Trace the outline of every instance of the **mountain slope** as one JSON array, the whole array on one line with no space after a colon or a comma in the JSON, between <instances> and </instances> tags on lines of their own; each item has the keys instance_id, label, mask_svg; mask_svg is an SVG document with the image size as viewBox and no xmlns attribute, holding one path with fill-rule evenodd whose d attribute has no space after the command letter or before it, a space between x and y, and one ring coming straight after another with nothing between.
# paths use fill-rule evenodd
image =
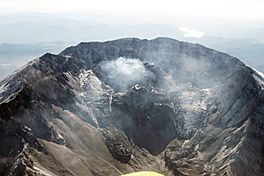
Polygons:
<instances>
[{"instance_id":1,"label":"mountain slope","mask_svg":"<svg viewBox=\"0 0 264 176\"><path fill-rule=\"evenodd\" d=\"M134 171L149 170L171 175L261 175L263 171L263 151L264 147L263 120L263 87L264 83L263 78L255 71L245 65L237 59L225 54L204 47L200 45L181 42L167 38L159 38L152 40L141 40L134 38L129 38L112 41L83 43L66 49L58 55L46 54L33 61L0 83L0 144L0 175L35 175L39 174L48 175L118 175Z\"/></svg>"}]
</instances>

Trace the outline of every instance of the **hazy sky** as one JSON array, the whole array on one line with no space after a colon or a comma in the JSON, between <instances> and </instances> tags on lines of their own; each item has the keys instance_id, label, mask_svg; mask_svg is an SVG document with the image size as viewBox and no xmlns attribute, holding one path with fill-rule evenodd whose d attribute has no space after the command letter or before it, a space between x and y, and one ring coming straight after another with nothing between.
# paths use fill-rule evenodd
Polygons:
<instances>
[{"instance_id":1,"label":"hazy sky","mask_svg":"<svg viewBox=\"0 0 264 176\"><path fill-rule=\"evenodd\" d=\"M179 15L183 15L200 17L227 18L233 20L264 20L264 0L0 0L0 11L9 13L37 11L38 12L51 12L74 11L87 11L91 10L96 11L106 11L118 14L126 13L131 14L154 16L162 16L166 17L170 16L173 17Z\"/></svg>"},{"instance_id":2,"label":"hazy sky","mask_svg":"<svg viewBox=\"0 0 264 176\"><path fill-rule=\"evenodd\" d=\"M18 62L23 64L34 57L39 56L43 52L36 43L45 43L44 47L50 52L59 52L63 48L71 44L76 44L82 41L102 41L128 37L134 37L150 39L163 36L191 42L200 43L213 48L223 51L240 58L250 58L245 62L261 70L264 70L264 62L263 57L264 53L264 0L0 0L0 77L9 73L19 66ZM5 52L1 54L1 43L30 44L34 44L19 49L16 45L9 47L9 51L4 44L2 47ZM51 42L51 46L45 44ZM28 55L21 55L26 52Z\"/></svg>"}]
</instances>

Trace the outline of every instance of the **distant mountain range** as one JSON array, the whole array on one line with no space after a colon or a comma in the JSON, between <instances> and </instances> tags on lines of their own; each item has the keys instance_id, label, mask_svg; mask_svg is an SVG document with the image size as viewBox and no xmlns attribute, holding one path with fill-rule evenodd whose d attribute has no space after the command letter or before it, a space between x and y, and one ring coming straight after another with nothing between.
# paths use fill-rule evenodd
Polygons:
<instances>
[{"instance_id":1,"label":"distant mountain range","mask_svg":"<svg viewBox=\"0 0 264 176\"><path fill-rule=\"evenodd\" d=\"M67 46L76 44L82 41L103 41L125 37L134 37L151 39L160 36L169 37L181 40L202 44L208 47L213 48L239 58L247 64L261 71L264 71L264 59L262 58L264 54L264 31L261 24L249 24L247 28L242 24L229 24L204 22L200 24L195 22L184 19L179 19L169 25L164 25L161 20L160 23L147 23L143 21L135 21L131 16L127 22L127 17L111 17L101 14L58 14L26 13L17 13L19 14L0 15L0 43L0 78L2 78L16 69L34 58L47 52L53 53L57 53ZM201 30L204 34L201 38L191 38L184 37L185 33L180 28L181 25L190 25L190 28ZM214 28L205 27L212 25Z\"/></svg>"},{"instance_id":2,"label":"distant mountain range","mask_svg":"<svg viewBox=\"0 0 264 176\"><path fill-rule=\"evenodd\" d=\"M48 52L57 53L59 53L65 46L70 44L71 43L63 42L50 42L48 43L27 44L24 44L4 43L0 44L0 79L6 76L33 59Z\"/></svg>"}]
</instances>

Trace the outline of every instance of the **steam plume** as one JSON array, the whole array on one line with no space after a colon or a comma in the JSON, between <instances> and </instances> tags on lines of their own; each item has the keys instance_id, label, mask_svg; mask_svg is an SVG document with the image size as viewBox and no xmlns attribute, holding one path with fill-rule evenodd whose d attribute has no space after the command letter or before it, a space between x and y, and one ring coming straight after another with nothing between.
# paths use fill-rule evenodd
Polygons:
<instances>
[{"instance_id":1,"label":"steam plume","mask_svg":"<svg viewBox=\"0 0 264 176\"><path fill-rule=\"evenodd\" d=\"M105 78L107 83L111 85L113 87L120 90L124 90L137 83L141 83L147 81L145 80L150 79L155 76L154 75L153 73L145 68L143 62L138 59L134 58L133 59L121 57L120 57L115 60L110 61L106 62L101 65L102 72Z\"/></svg>"}]
</instances>

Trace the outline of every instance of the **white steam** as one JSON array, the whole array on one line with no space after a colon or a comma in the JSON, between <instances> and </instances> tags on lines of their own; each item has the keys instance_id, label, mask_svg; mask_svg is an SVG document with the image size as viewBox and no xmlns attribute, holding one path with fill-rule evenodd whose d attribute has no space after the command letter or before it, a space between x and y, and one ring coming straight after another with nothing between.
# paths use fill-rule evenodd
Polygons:
<instances>
[{"instance_id":1,"label":"white steam","mask_svg":"<svg viewBox=\"0 0 264 176\"><path fill-rule=\"evenodd\" d=\"M205 33L194 29L191 29L187 27L178 27L178 29L184 33L184 37L189 38L202 38L204 34Z\"/></svg>"},{"instance_id":2,"label":"white steam","mask_svg":"<svg viewBox=\"0 0 264 176\"><path fill-rule=\"evenodd\" d=\"M113 88L124 90L137 83L141 83L145 81L154 77L154 74L150 71L145 68L143 62L138 59L133 58L133 59L126 58L122 57L120 57L116 59L111 61L105 62L101 65L101 69L105 79L109 85L110 84Z\"/></svg>"}]
</instances>

